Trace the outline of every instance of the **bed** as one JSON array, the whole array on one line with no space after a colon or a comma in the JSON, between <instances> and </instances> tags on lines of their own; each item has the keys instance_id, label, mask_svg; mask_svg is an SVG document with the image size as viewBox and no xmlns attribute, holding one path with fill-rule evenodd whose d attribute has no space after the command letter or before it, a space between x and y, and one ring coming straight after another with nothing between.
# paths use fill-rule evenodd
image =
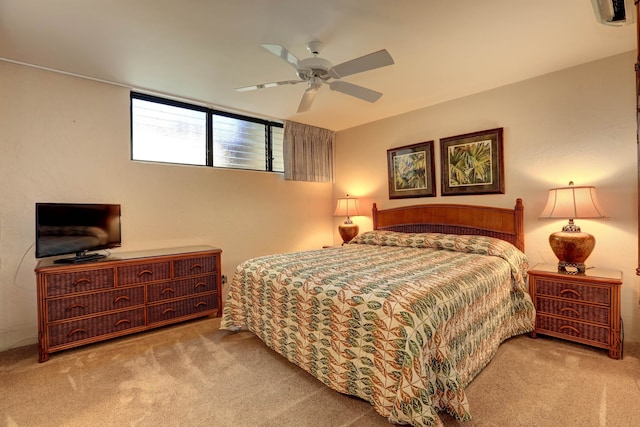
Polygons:
<instances>
[{"instance_id":1,"label":"bed","mask_svg":"<svg viewBox=\"0 0 640 427\"><path fill-rule=\"evenodd\" d=\"M437 413L445 411L463 422L471 419L470 407L464 389L491 360L500 344L510 337L529 332L534 329L535 310L527 291L526 274L528 262L524 252L523 202L518 198L514 209L448 204L419 205L383 210L373 205L373 230L362 233L348 244L338 247L254 258L239 265L232 280L222 316L221 328L233 331L247 329L257 335L268 346L336 391L361 398L371 403L377 412L393 423L421 426L438 426L442 423Z\"/></svg>"}]
</instances>

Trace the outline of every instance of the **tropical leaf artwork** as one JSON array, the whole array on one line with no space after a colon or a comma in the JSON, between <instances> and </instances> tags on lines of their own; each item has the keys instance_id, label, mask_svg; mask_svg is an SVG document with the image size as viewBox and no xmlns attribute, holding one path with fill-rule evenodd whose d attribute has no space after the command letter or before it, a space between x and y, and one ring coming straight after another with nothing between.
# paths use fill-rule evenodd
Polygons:
<instances>
[{"instance_id":1,"label":"tropical leaf artwork","mask_svg":"<svg viewBox=\"0 0 640 427\"><path fill-rule=\"evenodd\" d=\"M479 185L493 184L492 167L492 149L490 140L481 141L451 146L448 150L449 174L449 187Z\"/></svg>"},{"instance_id":2,"label":"tropical leaf artwork","mask_svg":"<svg viewBox=\"0 0 640 427\"><path fill-rule=\"evenodd\" d=\"M426 153L422 151L412 153L396 155L393 160L394 184L396 191L420 189L427 189L426 166Z\"/></svg>"}]
</instances>

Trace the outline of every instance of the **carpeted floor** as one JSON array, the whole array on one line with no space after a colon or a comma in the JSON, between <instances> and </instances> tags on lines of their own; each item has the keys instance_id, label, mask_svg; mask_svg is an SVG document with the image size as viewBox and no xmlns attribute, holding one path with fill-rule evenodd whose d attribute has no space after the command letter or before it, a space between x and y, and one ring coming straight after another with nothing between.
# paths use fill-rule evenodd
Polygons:
<instances>
[{"instance_id":1,"label":"carpeted floor","mask_svg":"<svg viewBox=\"0 0 640 427\"><path fill-rule=\"evenodd\" d=\"M39 426L361 426L390 426L368 403L334 392L269 349L250 332L232 334L218 329L219 319L203 319L184 324L54 354L48 362L37 363L37 346L28 346L0 353L0 426L16 427ZM640 345L627 344L623 361L607 358L605 351L553 339L520 336L503 343L491 364L466 388L474 420L463 424L443 414L445 426L634 426L640 424Z\"/></svg>"}]
</instances>

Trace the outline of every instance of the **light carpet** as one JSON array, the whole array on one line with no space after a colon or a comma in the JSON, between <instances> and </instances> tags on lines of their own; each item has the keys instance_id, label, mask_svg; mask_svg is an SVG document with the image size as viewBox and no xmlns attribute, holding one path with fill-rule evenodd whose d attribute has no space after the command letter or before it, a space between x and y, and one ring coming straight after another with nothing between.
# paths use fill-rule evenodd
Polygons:
<instances>
[{"instance_id":1,"label":"light carpet","mask_svg":"<svg viewBox=\"0 0 640 427\"><path fill-rule=\"evenodd\" d=\"M48 362L37 363L37 346L27 346L0 353L0 424L9 427L50 426L364 426L370 427L391 425L367 403L333 391L265 346L259 339L249 332L231 333L219 330L219 319L207 318L157 330L53 354ZM518 336L502 344L493 360L467 388L473 420L463 424L443 413L441 417L446 426L640 426L640 344L627 344L623 360L609 359L605 351L550 338Z\"/></svg>"}]
</instances>

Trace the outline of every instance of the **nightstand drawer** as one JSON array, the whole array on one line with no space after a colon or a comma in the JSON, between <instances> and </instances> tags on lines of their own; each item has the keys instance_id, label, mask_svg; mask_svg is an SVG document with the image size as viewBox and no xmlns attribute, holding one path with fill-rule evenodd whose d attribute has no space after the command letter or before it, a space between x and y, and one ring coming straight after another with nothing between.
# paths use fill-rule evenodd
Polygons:
<instances>
[{"instance_id":1,"label":"nightstand drawer","mask_svg":"<svg viewBox=\"0 0 640 427\"><path fill-rule=\"evenodd\" d=\"M560 281L556 281L543 278L535 278L536 293L538 294L589 302L592 303L602 304L608 306L611 304L609 288L604 287L584 285L579 283L573 283L568 280Z\"/></svg>"},{"instance_id":2,"label":"nightstand drawer","mask_svg":"<svg viewBox=\"0 0 640 427\"><path fill-rule=\"evenodd\" d=\"M587 321L596 323L600 323L607 326L610 324L610 310L605 307L581 304L567 301L542 297L536 297L536 307L537 313L558 315L582 321Z\"/></svg>"},{"instance_id":3,"label":"nightstand drawer","mask_svg":"<svg viewBox=\"0 0 640 427\"><path fill-rule=\"evenodd\" d=\"M605 345L610 345L610 328L604 326L600 326L557 318L547 316L538 314L536 317L536 331L543 334L545 331L552 332L574 338L578 338L582 340L586 340Z\"/></svg>"}]
</instances>

